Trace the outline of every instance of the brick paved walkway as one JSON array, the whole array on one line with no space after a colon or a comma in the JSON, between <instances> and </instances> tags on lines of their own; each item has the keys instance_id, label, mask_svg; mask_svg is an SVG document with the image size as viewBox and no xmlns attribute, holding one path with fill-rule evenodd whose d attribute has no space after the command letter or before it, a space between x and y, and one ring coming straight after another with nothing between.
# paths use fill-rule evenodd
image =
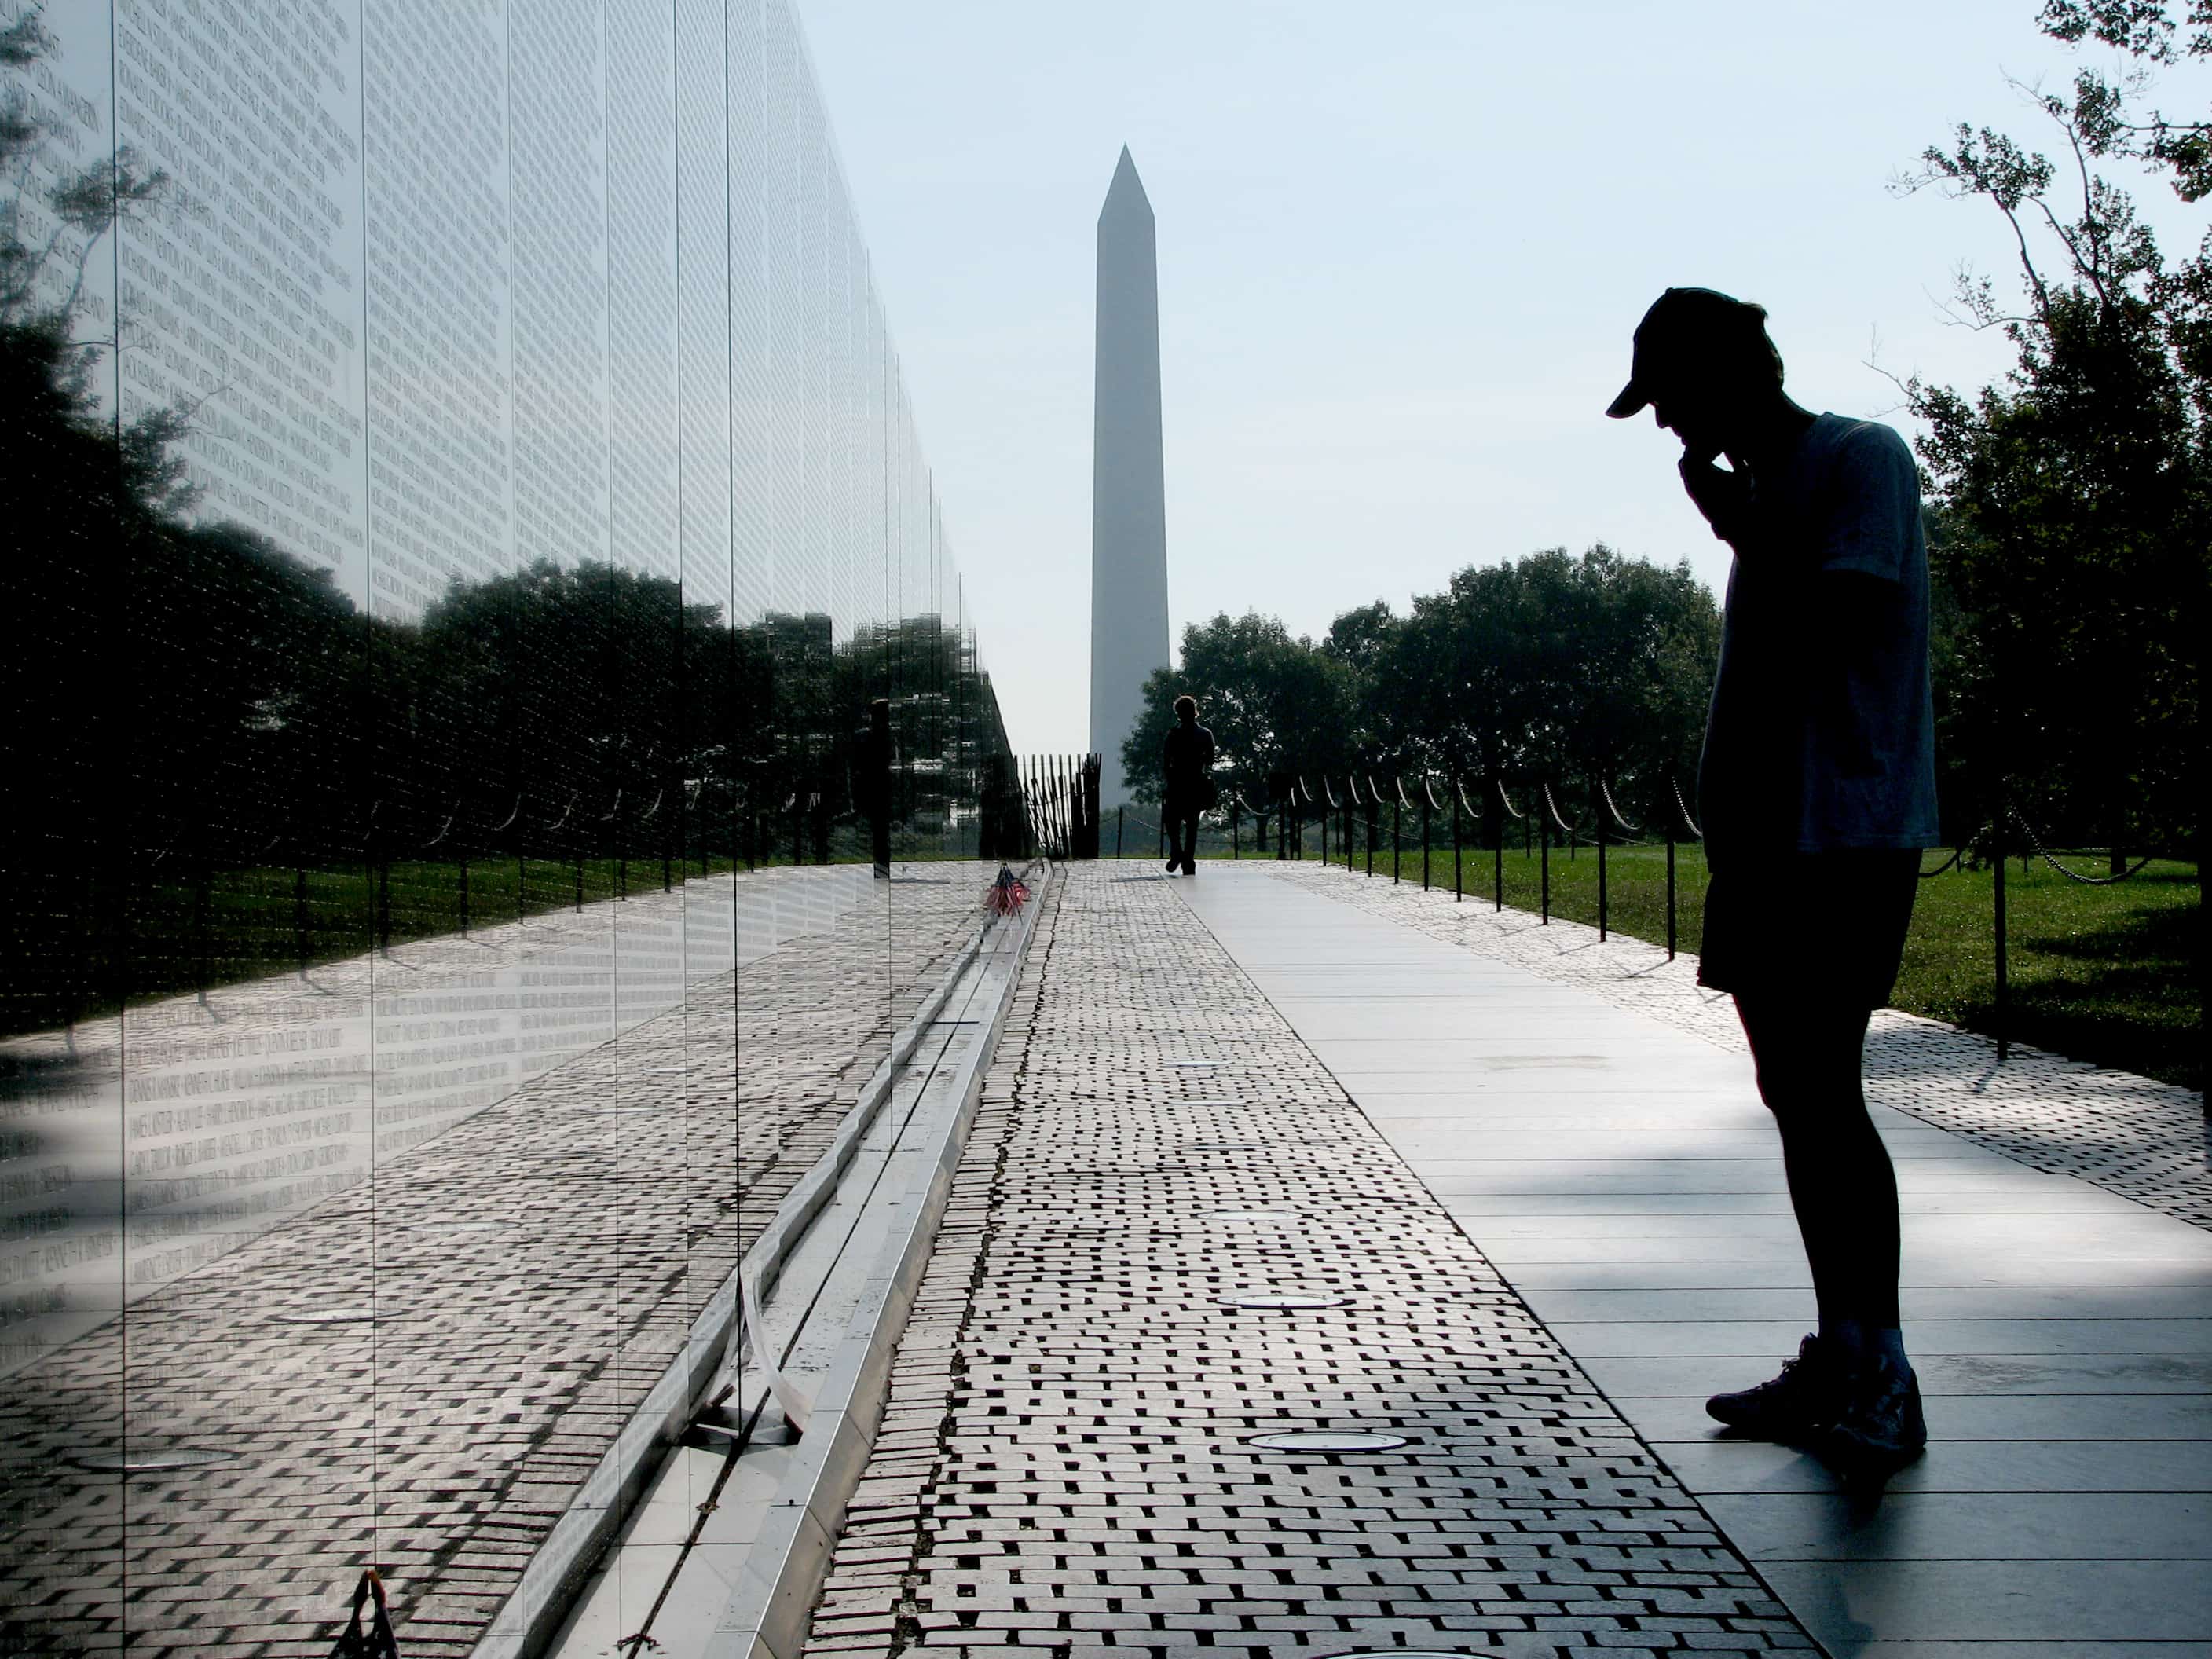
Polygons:
<instances>
[{"instance_id":1,"label":"brick paved walkway","mask_svg":"<svg viewBox=\"0 0 2212 1659\"><path fill-rule=\"evenodd\" d=\"M1896 1010L1881 1010L1875 1017L1865 1052L1869 1098L1984 1146L2039 1170L2079 1177L2201 1227L2212 1229L2212 1164L2202 1093L2017 1045L2000 1066L1992 1039ZM1267 874L1562 984L1572 985L1734 1053L1748 1052L1730 1000L1695 985L1696 957L1683 954L1669 963L1662 947L1618 934L1601 944L1594 927L1510 908L1494 915L1490 902L1470 897L1456 904L1449 890L1370 878L1336 866L1254 862Z\"/></svg>"},{"instance_id":2,"label":"brick paved walkway","mask_svg":"<svg viewBox=\"0 0 2212 1659\"><path fill-rule=\"evenodd\" d=\"M1804 1634L1164 882L1110 864L1073 867L1048 908L925 1284L896 1358L884 1433L854 1499L806 1651L889 1654L921 1645L980 1656L1018 1652L1315 1655L1405 1644L1513 1654L1810 1647ZM1262 1449L1252 1436L1312 1429L1396 1432L1403 1449L1341 1454ZM1328 1308L1262 1310L1223 1305L1240 1292L1289 1291L1343 1299Z\"/></svg>"},{"instance_id":3,"label":"brick paved walkway","mask_svg":"<svg viewBox=\"0 0 2212 1659\"><path fill-rule=\"evenodd\" d=\"M431 1139L362 1155L363 1176L0 1381L0 1651L12 1654L90 1650L322 1656L362 1564L384 1565L408 1659L467 1651L577 1487L682 1344L686 1328L822 1146L945 958L974 925L984 871L945 864L918 878L842 908L798 892L800 936L684 994L684 913L620 924L658 927L676 979L664 1012L588 1047L592 1020L612 1029L649 968L619 981L613 960L570 969L542 1011L568 1059ZM123 1446L136 1454L175 1446L228 1454L229 1461L170 1474L92 1474L69 1460ZM261 1000L278 1010L295 990L240 988L228 996L234 1033ZM444 942L399 952L419 969L468 947ZM410 986L417 997L465 982L466 964ZM370 1050L364 1074L391 1075ZM616 926L604 906L580 921ZM776 896L740 886L748 905ZM379 967L378 998L398 977Z\"/></svg>"}]
</instances>

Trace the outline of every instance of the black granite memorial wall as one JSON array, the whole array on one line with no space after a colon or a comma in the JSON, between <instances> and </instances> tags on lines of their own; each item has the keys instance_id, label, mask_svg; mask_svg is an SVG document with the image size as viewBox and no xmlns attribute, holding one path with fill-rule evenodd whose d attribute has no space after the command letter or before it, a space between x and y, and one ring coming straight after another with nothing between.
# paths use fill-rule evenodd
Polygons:
<instances>
[{"instance_id":1,"label":"black granite memorial wall","mask_svg":"<svg viewBox=\"0 0 2212 1659\"><path fill-rule=\"evenodd\" d=\"M781 1188L752 1176L810 1158L838 1090L805 1024L817 994L865 1050L949 924L917 861L975 859L982 781L1007 748L825 114L788 0L0 0L0 1650L167 1645L177 1607L120 1594L146 1536L192 1510L141 1464L205 1452L249 1492L275 1433L315 1435L326 1558L290 1585L302 1607L427 1520L407 1510L414 1391L514 1380L470 1377L415 1296L457 1230L507 1227L549 1282L576 1282L575 1315L540 1356L575 1375L621 1371L650 1275L593 1289L587 1265L613 1251L718 1284ZM213 1354L283 1373L321 1363L284 1345L316 1323L375 1333L333 1359L318 1418L195 1381ZM731 1170L653 1212L635 1183L669 1167L661 1115L683 1109L684 1164ZM870 811L889 812L895 876L875 878ZM238 1578L237 1617L266 1617L265 1586ZM869 735L877 698L893 711L889 757Z\"/></svg>"}]
</instances>

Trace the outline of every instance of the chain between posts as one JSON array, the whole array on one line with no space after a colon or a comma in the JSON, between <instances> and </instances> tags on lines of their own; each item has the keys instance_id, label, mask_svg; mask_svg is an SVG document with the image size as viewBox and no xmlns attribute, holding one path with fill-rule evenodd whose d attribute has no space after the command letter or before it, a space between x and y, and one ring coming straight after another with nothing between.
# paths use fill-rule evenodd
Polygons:
<instances>
[{"instance_id":1,"label":"chain between posts","mask_svg":"<svg viewBox=\"0 0 2212 1659\"><path fill-rule=\"evenodd\" d=\"M2002 809L2025 833L2033 849L2051 869L2069 881L2086 886L2109 886L2128 879L2137 874L2153 860L2149 854L2140 859L2132 867L2100 878L2083 876L2068 868L2048 851L2027 819L2008 799Z\"/></svg>"},{"instance_id":2,"label":"chain between posts","mask_svg":"<svg viewBox=\"0 0 2212 1659\"><path fill-rule=\"evenodd\" d=\"M1922 870L1917 872L1920 879L1929 879L1944 873L1960 865L1967 847L1987 837L1993 825L1986 820L1982 828L1954 849L1950 856L1933 870Z\"/></svg>"},{"instance_id":3,"label":"chain between posts","mask_svg":"<svg viewBox=\"0 0 2212 1659\"><path fill-rule=\"evenodd\" d=\"M1549 782L1541 785L1541 794L1551 819L1562 832L1573 838L1578 835L1578 826L1566 822L1558 808Z\"/></svg>"},{"instance_id":4,"label":"chain between posts","mask_svg":"<svg viewBox=\"0 0 2212 1659\"><path fill-rule=\"evenodd\" d=\"M1683 823L1689 830L1693 838L1703 841L1703 831L1690 814L1677 781L1670 776L1669 782L1677 811Z\"/></svg>"},{"instance_id":5,"label":"chain between posts","mask_svg":"<svg viewBox=\"0 0 2212 1659\"><path fill-rule=\"evenodd\" d=\"M1630 823L1621 813L1610 792L1609 782L1601 778L1601 792L1604 806L1613 822L1622 830L1631 836L1643 836L1645 831Z\"/></svg>"},{"instance_id":6,"label":"chain between posts","mask_svg":"<svg viewBox=\"0 0 2212 1659\"><path fill-rule=\"evenodd\" d=\"M2003 874L2005 823L2015 824L2033 852L2053 873L2075 884L2090 887L2112 886L2141 874L2159 855L2147 853L2124 868L2101 877L2081 874L2055 855L2023 811L2007 796L1994 816L1935 867L1915 872L1924 881L1960 867L1968 849L1986 845L1996 866L1993 894L1996 988L1995 1032L2000 1061L2009 1056L2008 908ZM1576 838L1589 820L1568 821L1549 781L1539 783L1538 805L1525 812L1514 805L1502 776L1492 774L1492 787L1508 819L1534 822L1543 831L1540 921L1549 924L1549 854L1553 831ZM1700 842L1705 838L1677 779L1669 776L1667 787L1673 811L1662 814L1667 869L1667 949L1669 961L1677 956L1678 906L1676 852L1681 830ZM1608 841L1608 826L1638 838L1652 833L1628 820L1611 791L1610 780L1600 777L1590 805L1595 819L1599 873L1599 924L1601 940L1607 935L1607 853L1609 844L1652 845L1647 839L1617 844ZM1463 781L1455 777L1449 785L1454 822L1455 895L1460 890L1460 812L1475 815ZM1429 813L1443 810L1432 777L1422 774L1424 826L1424 886L1428 885ZM1394 777L1394 881L1402 856L1402 836L1397 832L1396 814L1414 808L1401 777ZM1350 805L1380 806L1385 793L1369 774L1363 800L1358 774L1347 774ZM1503 823L1493 839L1493 908L1503 911ZM1332 811L1340 808L1333 787L1324 774L1323 781ZM1373 837L1370 828L1368 872L1372 873Z\"/></svg>"}]
</instances>

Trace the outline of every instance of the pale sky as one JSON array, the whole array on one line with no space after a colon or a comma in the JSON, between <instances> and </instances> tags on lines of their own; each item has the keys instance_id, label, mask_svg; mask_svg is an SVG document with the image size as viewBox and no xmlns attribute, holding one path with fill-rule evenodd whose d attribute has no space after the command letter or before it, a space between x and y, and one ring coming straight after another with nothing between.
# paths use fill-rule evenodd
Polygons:
<instances>
[{"instance_id":1,"label":"pale sky","mask_svg":"<svg viewBox=\"0 0 2212 1659\"><path fill-rule=\"evenodd\" d=\"M1158 215L1171 626L1256 607L1316 637L1339 611L1382 598L1399 610L1465 565L1598 541L1667 563L1683 556L1718 592L1727 558L1680 492L1672 435L1601 412L1627 377L1630 334L1647 304L1668 284L1710 285L1767 305L1793 396L1809 407L1905 422L1883 367L1978 387L2011 361L2003 341L1948 325L1939 308L1964 258L2011 287L2017 268L2004 222L1985 204L1892 195L1887 183L1961 120L1999 125L2046 151L2057 134L2004 76L2069 85L2075 57L2033 29L2038 0L1571 5L1200 0L1060 7L989 0L799 0L814 58L982 644L1018 750L1075 750L1087 742L1094 223L1121 147L1128 144ZM2194 246L2203 218L2154 183L2136 193L2172 255ZM2173 105L2205 103L2203 73L2166 82Z\"/></svg>"}]
</instances>

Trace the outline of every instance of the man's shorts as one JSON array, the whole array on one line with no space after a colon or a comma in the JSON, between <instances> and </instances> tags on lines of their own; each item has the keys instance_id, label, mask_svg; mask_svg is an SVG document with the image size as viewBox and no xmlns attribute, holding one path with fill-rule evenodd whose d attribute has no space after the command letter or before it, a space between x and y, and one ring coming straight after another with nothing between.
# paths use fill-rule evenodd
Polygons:
<instances>
[{"instance_id":1,"label":"man's shorts","mask_svg":"<svg viewBox=\"0 0 2212 1659\"><path fill-rule=\"evenodd\" d=\"M1853 849L1756 860L1733 860L1708 882L1698 983L1706 988L1742 994L1778 994L1830 1006L1871 1009L1887 1006L1896 980L1917 886L1921 856L1918 850Z\"/></svg>"}]
</instances>

